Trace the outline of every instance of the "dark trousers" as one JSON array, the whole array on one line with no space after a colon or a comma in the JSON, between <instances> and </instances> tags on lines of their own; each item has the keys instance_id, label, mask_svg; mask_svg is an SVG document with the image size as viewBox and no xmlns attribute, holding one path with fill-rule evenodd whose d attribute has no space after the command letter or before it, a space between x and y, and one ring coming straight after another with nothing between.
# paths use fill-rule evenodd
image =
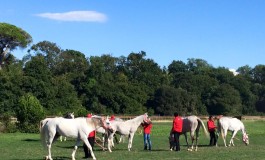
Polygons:
<instances>
[{"instance_id":1,"label":"dark trousers","mask_svg":"<svg viewBox=\"0 0 265 160\"><path fill-rule=\"evenodd\" d=\"M83 147L86 159L87 158L92 157L91 154L90 150L88 150L88 148L84 142ZM96 137L89 137L88 140L93 150L94 147L95 139L95 138Z\"/></svg>"},{"instance_id":2,"label":"dark trousers","mask_svg":"<svg viewBox=\"0 0 265 160\"><path fill-rule=\"evenodd\" d=\"M180 147L179 138L181 133L179 132L173 132L174 136L175 148L176 151L180 151Z\"/></svg>"},{"instance_id":3,"label":"dark trousers","mask_svg":"<svg viewBox=\"0 0 265 160\"><path fill-rule=\"evenodd\" d=\"M215 131L211 131L209 132L210 134L210 144L208 145L212 146L216 145L217 140L216 136Z\"/></svg>"}]
</instances>

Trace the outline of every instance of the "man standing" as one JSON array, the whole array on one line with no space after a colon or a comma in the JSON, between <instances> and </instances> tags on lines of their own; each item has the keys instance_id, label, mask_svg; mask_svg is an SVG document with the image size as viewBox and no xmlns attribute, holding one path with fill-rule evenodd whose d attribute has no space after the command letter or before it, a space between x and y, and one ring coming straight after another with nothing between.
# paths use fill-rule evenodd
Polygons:
<instances>
[{"instance_id":1,"label":"man standing","mask_svg":"<svg viewBox=\"0 0 265 160\"><path fill-rule=\"evenodd\" d=\"M88 136L88 140L92 148L93 151L95 141L96 131L95 130L91 132L90 132ZM83 158L88 158L92 157L90 151L88 151L88 148L84 142L83 147L85 153L85 157ZM92 118L92 114L88 114L87 117L88 118Z\"/></svg>"},{"instance_id":2,"label":"man standing","mask_svg":"<svg viewBox=\"0 0 265 160\"><path fill-rule=\"evenodd\" d=\"M216 137L215 131L217 127L215 126L214 117L210 115L209 118L209 120L207 122L208 130L210 134L210 144L208 145L212 146L216 145L217 138Z\"/></svg>"},{"instance_id":3,"label":"man standing","mask_svg":"<svg viewBox=\"0 0 265 160\"><path fill-rule=\"evenodd\" d=\"M180 151L179 137L182 132L183 121L182 116L181 118L177 112L175 112L174 115L173 125L172 128L171 132L172 132L174 136L175 148L176 151Z\"/></svg>"}]
</instances>

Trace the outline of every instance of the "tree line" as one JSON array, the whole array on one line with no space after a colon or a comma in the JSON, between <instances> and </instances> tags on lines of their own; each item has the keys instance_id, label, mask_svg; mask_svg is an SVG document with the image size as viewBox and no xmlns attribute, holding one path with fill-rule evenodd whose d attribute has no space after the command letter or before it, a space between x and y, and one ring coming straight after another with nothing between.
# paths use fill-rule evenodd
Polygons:
<instances>
[{"instance_id":1,"label":"tree line","mask_svg":"<svg viewBox=\"0 0 265 160\"><path fill-rule=\"evenodd\" d=\"M179 60L172 60L171 64L161 67L152 59L146 57L146 52L142 51L138 52L133 52L126 56L115 57L109 54L103 54L100 56L94 56L86 57L85 54L73 49L62 49L56 43L44 40L35 44L31 44L32 38L27 32L20 28L11 24L5 23L0 23L0 112L3 117L13 116L17 117L20 122L19 127L27 131L32 130L41 119L48 115L62 115L67 112L74 112L78 116L83 116L89 112L97 114L116 114L135 115L147 112L151 115L172 115L176 111L183 115L207 115L211 114L216 115L264 115L265 109L265 65L259 64L252 68L247 65L237 68L238 75L234 75L228 68L222 67L214 67L204 60L192 58L188 59L186 63ZM18 48L26 48L30 48L25 53L24 57L20 60L13 56L12 52Z\"/></svg>"}]
</instances>

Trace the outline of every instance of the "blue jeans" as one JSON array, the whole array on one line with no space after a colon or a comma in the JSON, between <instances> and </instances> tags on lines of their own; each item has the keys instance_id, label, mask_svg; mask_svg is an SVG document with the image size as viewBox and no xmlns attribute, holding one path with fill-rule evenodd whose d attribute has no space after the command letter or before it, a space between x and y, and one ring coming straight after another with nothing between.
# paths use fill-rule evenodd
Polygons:
<instances>
[{"instance_id":1,"label":"blue jeans","mask_svg":"<svg viewBox=\"0 0 265 160\"><path fill-rule=\"evenodd\" d=\"M150 134L145 134L144 132L143 136L144 134L144 149L147 150L147 145L149 150L151 150L152 147L150 138Z\"/></svg>"}]
</instances>

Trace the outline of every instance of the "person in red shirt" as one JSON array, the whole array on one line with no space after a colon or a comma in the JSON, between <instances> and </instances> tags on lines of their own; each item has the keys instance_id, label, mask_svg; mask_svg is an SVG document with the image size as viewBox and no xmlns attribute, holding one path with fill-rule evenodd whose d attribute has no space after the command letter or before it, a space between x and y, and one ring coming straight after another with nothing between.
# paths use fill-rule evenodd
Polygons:
<instances>
[{"instance_id":1,"label":"person in red shirt","mask_svg":"<svg viewBox=\"0 0 265 160\"><path fill-rule=\"evenodd\" d=\"M181 135L182 131L183 121L182 116L181 118L177 112L175 112L174 115L174 117L172 129L171 131L174 136L175 148L176 151L180 151L179 136Z\"/></svg>"},{"instance_id":2,"label":"person in red shirt","mask_svg":"<svg viewBox=\"0 0 265 160\"><path fill-rule=\"evenodd\" d=\"M215 125L214 118L211 114L209 117L209 120L207 122L208 130L210 134L210 144L208 145L212 146L216 145L217 140L215 132L217 127Z\"/></svg>"},{"instance_id":3,"label":"person in red shirt","mask_svg":"<svg viewBox=\"0 0 265 160\"><path fill-rule=\"evenodd\" d=\"M142 123L143 128L144 144L144 150L147 150L147 147L150 152L152 148L152 145L150 137L152 127L152 123L150 118L146 120L145 119L144 123Z\"/></svg>"},{"instance_id":4,"label":"person in red shirt","mask_svg":"<svg viewBox=\"0 0 265 160\"><path fill-rule=\"evenodd\" d=\"M96 133L95 129L94 131L90 132L88 136L88 140L93 150L94 146ZM83 158L88 158L92 157L90 151L89 152L88 148L84 142L83 147L85 153L85 157ZM92 114L88 114L87 117L87 118L91 118L92 116Z\"/></svg>"}]
</instances>

